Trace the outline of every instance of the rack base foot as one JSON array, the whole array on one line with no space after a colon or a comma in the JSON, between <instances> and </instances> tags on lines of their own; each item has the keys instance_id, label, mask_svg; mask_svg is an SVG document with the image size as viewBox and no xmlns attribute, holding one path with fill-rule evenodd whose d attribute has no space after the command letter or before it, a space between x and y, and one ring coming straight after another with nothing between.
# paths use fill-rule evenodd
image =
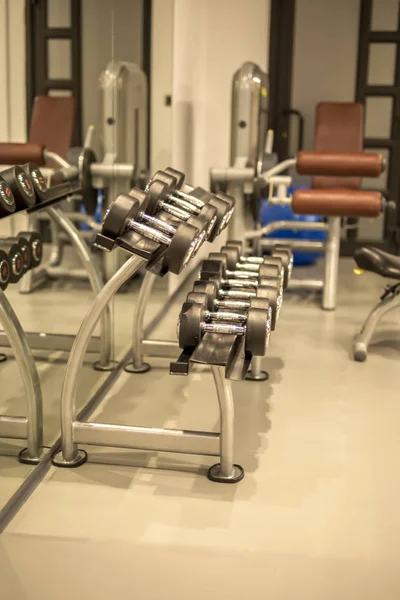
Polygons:
<instances>
[{"instance_id":1,"label":"rack base foot","mask_svg":"<svg viewBox=\"0 0 400 600\"><path fill-rule=\"evenodd\" d=\"M363 342L359 341L356 337L353 343L353 356L354 360L358 362L362 362L366 361L367 357L367 345Z\"/></svg>"},{"instance_id":2,"label":"rack base foot","mask_svg":"<svg viewBox=\"0 0 400 600\"><path fill-rule=\"evenodd\" d=\"M251 371L249 371L246 376L245 379L247 381L251 381L260 382L265 381L269 379L269 375L266 371L262 371L257 375L253 375Z\"/></svg>"},{"instance_id":3,"label":"rack base foot","mask_svg":"<svg viewBox=\"0 0 400 600\"><path fill-rule=\"evenodd\" d=\"M93 364L93 369L97 371L107 372L109 371L113 371L117 365L118 363L115 361L111 361L108 363L104 365L102 365L100 361L98 361Z\"/></svg>"},{"instance_id":4,"label":"rack base foot","mask_svg":"<svg viewBox=\"0 0 400 600\"><path fill-rule=\"evenodd\" d=\"M211 467L208 471L208 479L214 482L223 483L236 483L240 481L244 478L244 469L240 465L234 464L233 467L233 473L229 476L225 476L221 475L220 467L220 463L217 463Z\"/></svg>"},{"instance_id":5,"label":"rack base foot","mask_svg":"<svg viewBox=\"0 0 400 600\"><path fill-rule=\"evenodd\" d=\"M144 374L150 371L152 367L149 363L143 363L139 366L136 367L132 361L131 363L129 363L124 366L124 370L128 373Z\"/></svg>"},{"instance_id":6,"label":"rack base foot","mask_svg":"<svg viewBox=\"0 0 400 600\"><path fill-rule=\"evenodd\" d=\"M0 363L3 362L7 361L8 358L6 354L0 353Z\"/></svg>"},{"instance_id":7,"label":"rack base foot","mask_svg":"<svg viewBox=\"0 0 400 600\"><path fill-rule=\"evenodd\" d=\"M87 462L88 458L86 451L79 449L75 458L71 461L67 461L64 459L62 451L60 451L53 455L52 462L53 466L64 468L76 468Z\"/></svg>"},{"instance_id":8,"label":"rack base foot","mask_svg":"<svg viewBox=\"0 0 400 600\"><path fill-rule=\"evenodd\" d=\"M21 464L32 465L38 465L43 460L45 453L46 448L42 448L39 456L37 457L30 457L28 453L28 448L23 448L20 452L18 456L18 459Z\"/></svg>"}]
</instances>

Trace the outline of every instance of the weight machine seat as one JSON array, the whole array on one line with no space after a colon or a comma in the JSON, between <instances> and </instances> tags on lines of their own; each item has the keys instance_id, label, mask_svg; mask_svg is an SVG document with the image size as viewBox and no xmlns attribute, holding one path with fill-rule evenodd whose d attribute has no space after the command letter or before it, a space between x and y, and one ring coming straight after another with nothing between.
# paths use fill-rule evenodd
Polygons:
<instances>
[{"instance_id":1,"label":"weight machine seat","mask_svg":"<svg viewBox=\"0 0 400 600\"><path fill-rule=\"evenodd\" d=\"M362 153L363 147L364 109L362 103L350 102L321 102L317 105L314 140L314 151L319 152L338 153ZM327 176L316 173L312 180L312 187L317 189L342 188L359 189L361 182L360 176Z\"/></svg>"},{"instance_id":2,"label":"weight machine seat","mask_svg":"<svg viewBox=\"0 0 400 600\"><path fill-rule=\"evenodd\" d=\"M373 272L387 278L400 280L400 256L393 255L373 247L363 247L356 250L354 256L355 261L358 267L363 270Z\"/></svg>"}]
</instances>

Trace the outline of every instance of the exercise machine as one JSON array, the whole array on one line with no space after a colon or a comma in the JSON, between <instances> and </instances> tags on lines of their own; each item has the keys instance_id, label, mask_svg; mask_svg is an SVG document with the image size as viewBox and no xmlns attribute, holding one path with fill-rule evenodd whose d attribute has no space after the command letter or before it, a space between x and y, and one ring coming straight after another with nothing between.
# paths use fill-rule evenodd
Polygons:
<instances>
[{"instance_id":1,"label":"exercise machine","mask_svg":"<svg viewBox=\"0 0 400 600\"><path fill-rule=\"evenodd\" d=\"M370 313L364 323L359 334L355 336L352 347L354 360L362 362L367 359L368 346L377 327L381 319L390 311L396 309L400 309L400 257L388 253L376 248L368 247L357 249L354 256L358 268L367 271L375 273L385 278L396 281L386 286L380 300Z\"/></svg>"},{"instance_id":2,"label":"exercise machine","mask_svg":"<svg viewBox=\"0 0 400 600\"><path fill-rule=\"evenodd\" d=\"M252 169L242 168L212 169L211 176L216 181L235 181L239 183L252 182L261 189L265 189L271 203L289 205L296 214L317 214L327 217L326 222L309 223L286 221L276 221L257 230L247 231L244 236L248 244L255 249L255 254L261 254L265 248L273 247L276 243L281 243L293 250L300 247L323 250L325 254L325 270L323 279L291 279L291 289L322 290L322 307L327 310L335 309L336 301L340 248L341 217L359 217L376 218L385 210L385 200L379 192L337 187L315 188L307 190L297 188L291 197L287 191L291 183L291 175L280 175L289 168L295 169L298 174L305 175L331 177L337 186L341 178L379 177L385 167L382 155L375 153L346 153L317 151L300 151L295 158L287 159L265 172L255 181ZM320 230L328 232L326 242L305 241L300 243L296 240L267 238L262 237L279 229Z\"/></svg>"}]
</instances>

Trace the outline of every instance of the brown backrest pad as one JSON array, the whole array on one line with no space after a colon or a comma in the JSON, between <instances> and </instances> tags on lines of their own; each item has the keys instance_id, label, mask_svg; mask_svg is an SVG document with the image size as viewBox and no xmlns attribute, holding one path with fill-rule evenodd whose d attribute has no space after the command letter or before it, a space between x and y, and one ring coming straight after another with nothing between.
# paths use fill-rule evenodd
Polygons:
<instances>
[{"instance_id":1,"label":"brown backrest pad","mask_svg":"<svg viewBox=\"0 0 400 600\"><path fill-rule=\"evenodd\" d=\"M29 137L29 142L36 142L44 145L48 150L57 153L66 160L68 151L71 146L74 127L75 115L75 100L72 96L66 97L37 96L34 101Z\"/></svg>"},{"instance_id":2,"label":"brown backrest pad","mask_svg":"<svg viewBox=\"0 0 400 600\"><path fill-rule=\"evenodd\" d=\"M39 166L44 166L44 156L43 158L44 147L42 144L32 143L0 143L0 165L21 165L28 162L32 162Z\"/></svg>"},{"instance_id":3,"label":"brown backrest pad","mask_svg":"<svg viewBox=\"0 0 400 600\"><path fill-rule=\"evenodd\" d=\"M333 189L325 189L295 190L292 198L292 209L295 214L316 214L326 216L361 217L376 217L380 215L382 211L382 197L380 193L373 191L355 190L343 188L337 188Z\"/></svg>"},{"instance_id":4,"label":"brown backrest pad","mask_svg":"<svg viewBox=\"0 0 400 600\"><path fill-rule=\"evenodd\" d=\"M382 173L383 167L383 158L381 154L377 153L356 153L320 152L300 151L297 156L297 170L299 174L308 175L315 175L338 176L342 180L343 176L358 177L377 177ZM338 187L348 187L343 185Z\"/></svg>"},{"instance_id":5,"label":"brown backrest pad","mask_svg":"<svg viewBox=\"0 0 400 600\"><path fill-rule=\"evenodd\" d=\"M314 150L326 152L361 152L363 149L363 104L352 102L322 102L317 105L316 112L316 118L314 140ZM312 188L332 188L336 187L345 188L359 189L361 182L360 177L322 176L318 175L312 178Z\"/></svg>"}]
</instances>

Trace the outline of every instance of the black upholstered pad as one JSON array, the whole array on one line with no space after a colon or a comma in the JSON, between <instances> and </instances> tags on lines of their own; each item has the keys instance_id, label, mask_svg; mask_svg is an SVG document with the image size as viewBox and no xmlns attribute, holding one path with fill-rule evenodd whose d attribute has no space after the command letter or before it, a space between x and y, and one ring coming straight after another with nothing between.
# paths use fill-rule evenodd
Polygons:
<instances>
[{"instance_id":1,"label":"black upholstered pad","mask_svg":"<svg viewBox=\"0 0 400 600\"><path fill-rule=\"evenodd\" d=\"M364 248L357 249L354 255L355 261L358 267L366 271L370 271L378 274L384 277L400 280L400 256L393 255L372 247L362 247Z\"/></svg>"}]
</instances>

